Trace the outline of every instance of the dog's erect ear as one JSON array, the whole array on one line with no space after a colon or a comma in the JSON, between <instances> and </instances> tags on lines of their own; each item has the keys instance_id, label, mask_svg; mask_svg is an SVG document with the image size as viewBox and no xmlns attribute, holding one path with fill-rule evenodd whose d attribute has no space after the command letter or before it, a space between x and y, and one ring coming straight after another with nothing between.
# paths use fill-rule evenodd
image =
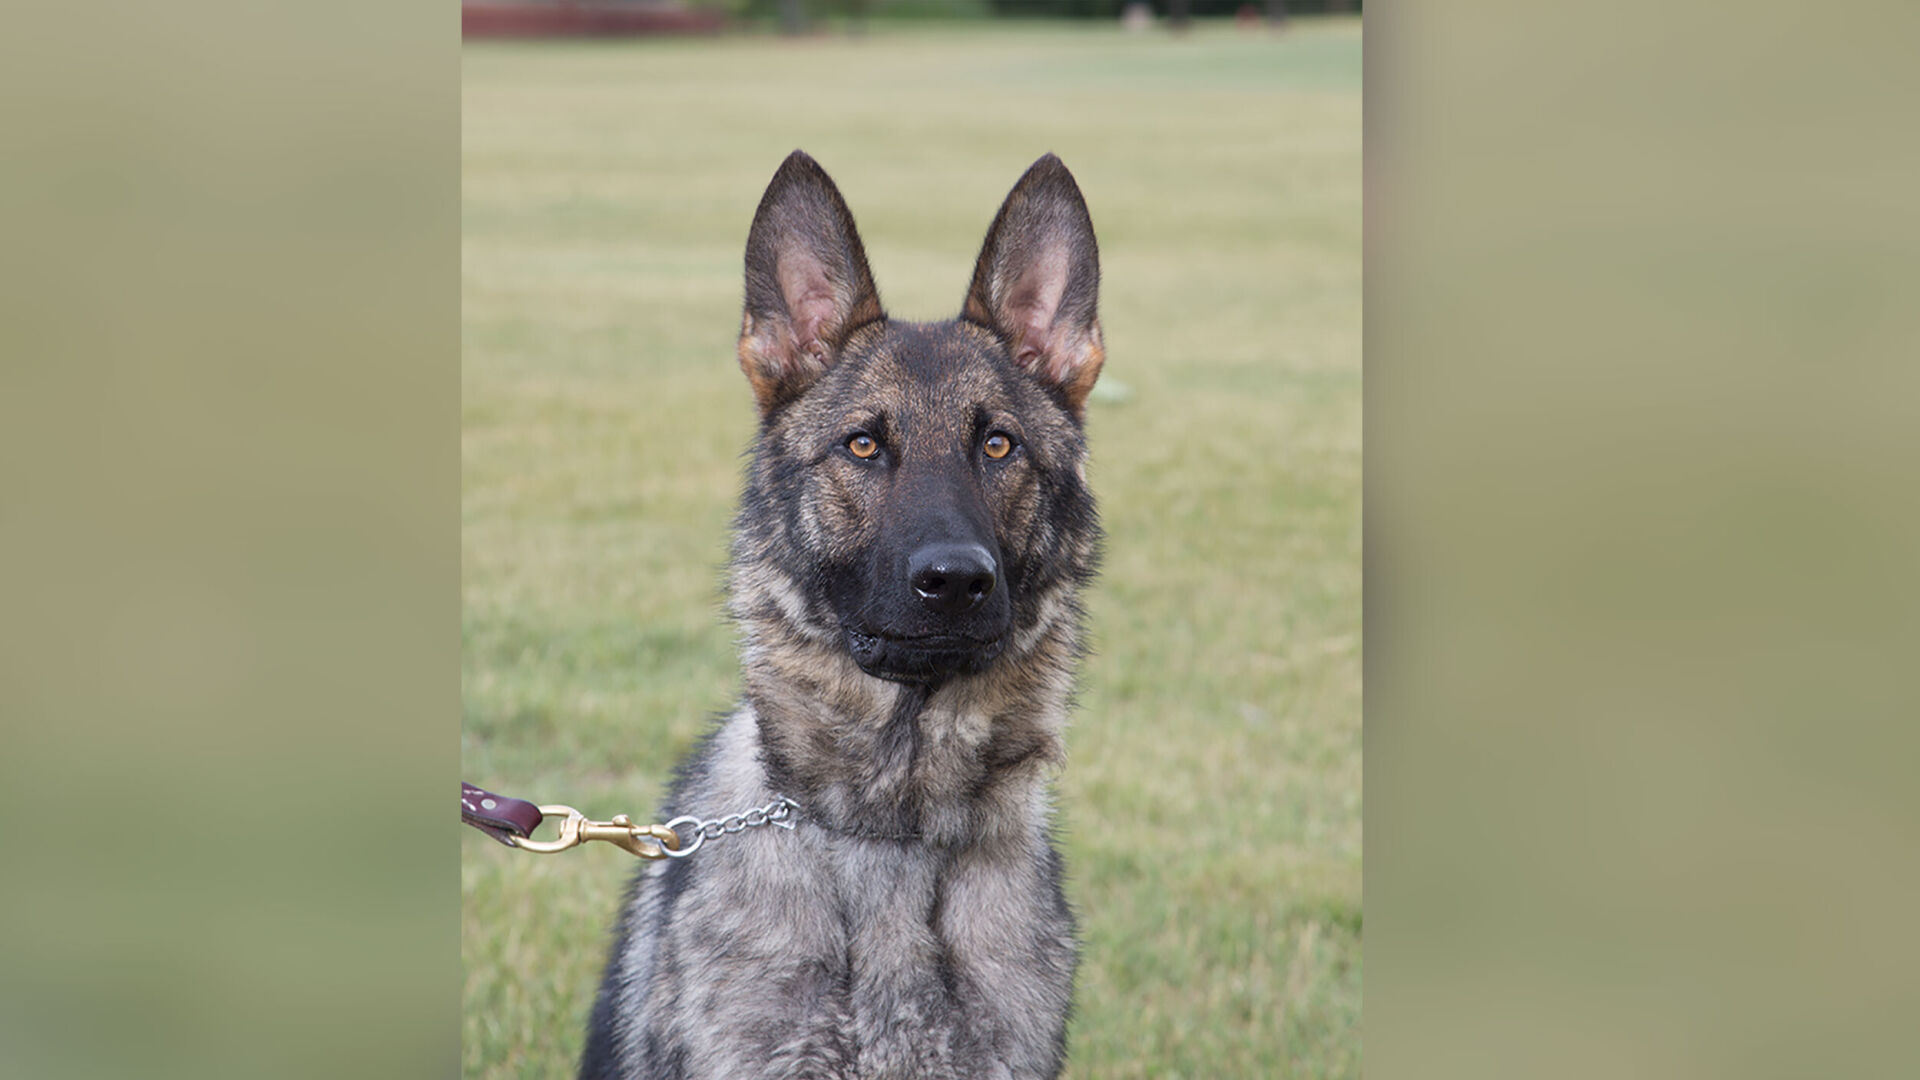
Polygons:
<instances>
[{"instance_id":1,"label":"dog's erect ear","mask_svg":"<svg viewBox=\"0 0 1920 1080\"><path fill-rule=\"evenodd\" d=\"M801 393L828 368L847 333L884 315L853 219L836 185L814 159L797 149L782 163L762 197L750 231L745 254L745 307L738 349L741 366L750 381L763 414Z\"/></svg>"},{"instance_id":2,"label":"dog's erect ear","mask_svg":"<svg viewBox=\"0 0 1920 1080\"><path fill-rule=\"evenodd\" d=\"M1070 409L1078 415L1105 359L1097 312L1099 274L1097 246L1088 210L1070 171L1051 153L1033 164L1013 188L987 233L961 316L995 330L1009 341L1014 360L1043 384L1058 390Z\"/></svg>"}]
</instances>

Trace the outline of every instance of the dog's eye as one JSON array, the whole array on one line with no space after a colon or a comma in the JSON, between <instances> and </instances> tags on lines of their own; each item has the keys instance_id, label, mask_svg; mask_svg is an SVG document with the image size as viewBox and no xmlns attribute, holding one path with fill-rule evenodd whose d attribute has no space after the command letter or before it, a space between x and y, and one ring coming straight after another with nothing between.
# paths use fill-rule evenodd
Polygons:
<instances>
[{"instance_id":1,"label":"dog's eye","mask_svg":"<svg viewBox=\"0 0 1920 1080\"><path fill-rule=\"evenodd\" d=\"M879 445L875 439L863 432L852 436L846 444L850 452L859 459L869 459L875 456L879 450Z\"/></svg>"},{"instance_id":2,"label":"dog's eye","mask_svg":"<svg viewBox=\"0 0 1920 1080\"><path fill-rule=\"evenodd\" d=\"M1010 436L1000 432L994 432L987 437L983 444L984 451L989 458L997 460L1005 458L1011 451L1014 445Z\"/></svg>"}]
</instances>

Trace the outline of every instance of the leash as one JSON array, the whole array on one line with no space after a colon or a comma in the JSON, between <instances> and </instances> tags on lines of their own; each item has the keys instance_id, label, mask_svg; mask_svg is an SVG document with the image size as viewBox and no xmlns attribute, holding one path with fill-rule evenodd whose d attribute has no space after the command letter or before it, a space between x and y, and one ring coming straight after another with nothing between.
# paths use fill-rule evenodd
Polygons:
<instances>
[{"instance_id":1,"label":"leash","mask_svg":"<svg viewBox=\"0 0 1920 1080\"><path fill-rule=\"evenodd\" d=\"M684 858L698 850L707 841L768 824L791 831L800 806L782 794L766 805L716 819L703 819L690 815L679 816L664 824L635 825L627 814L619 814L607 821L595 821L567 805L542 805L497 794L462 781L461 789L461 819L504 845L540 854L558 853L593 841L609 842L643 859ZM556 840L534 841L531 836L547 817L562 817Z\"/></svg>"}]
</instances>

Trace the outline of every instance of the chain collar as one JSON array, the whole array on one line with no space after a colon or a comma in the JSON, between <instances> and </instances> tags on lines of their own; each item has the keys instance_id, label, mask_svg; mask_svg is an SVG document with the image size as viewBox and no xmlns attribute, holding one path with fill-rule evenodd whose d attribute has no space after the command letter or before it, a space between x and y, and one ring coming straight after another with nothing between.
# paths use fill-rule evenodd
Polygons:
<instances>
[{"instance_id":1,"label":"chain collar","mask_svg":"<svg viewBox=\"0 0 1920 1080\"><path fill-rule=\"evenodd\" d=\"M781 794L767 805L716 819L702 819L688 814L668 821L665 828L673 831L681 844L676 847L661 845L665 857L684 858L694 853L708 840L713 840L751 828L770 825L789 830L794 829L794 819L800 809L799 804Z\"/></svg>"}]
</instances>

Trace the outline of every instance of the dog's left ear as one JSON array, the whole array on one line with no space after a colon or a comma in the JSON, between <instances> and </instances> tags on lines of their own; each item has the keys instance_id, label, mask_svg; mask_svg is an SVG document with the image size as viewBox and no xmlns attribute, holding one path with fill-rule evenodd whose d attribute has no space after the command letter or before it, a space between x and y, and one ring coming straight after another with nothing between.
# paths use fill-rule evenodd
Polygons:
<instances>
[{"instance_id":1,"label":"dog's left ear","mask_svg":"<svg viewBox=\"0 0 1920 1080\"><path fill-rule=\"evenodd\" d=\"M1103 364L1104 352L1097 311L1099 277L1098 252L1090 216L1074 178L1059 158L1050 153L1036 161L1013 187L987 234L962 311L962 318L995 330L1009 342L1014 361L1044 385L1057 391L1072 413L1078 416Z\"/></svg>"}]
</instances>

